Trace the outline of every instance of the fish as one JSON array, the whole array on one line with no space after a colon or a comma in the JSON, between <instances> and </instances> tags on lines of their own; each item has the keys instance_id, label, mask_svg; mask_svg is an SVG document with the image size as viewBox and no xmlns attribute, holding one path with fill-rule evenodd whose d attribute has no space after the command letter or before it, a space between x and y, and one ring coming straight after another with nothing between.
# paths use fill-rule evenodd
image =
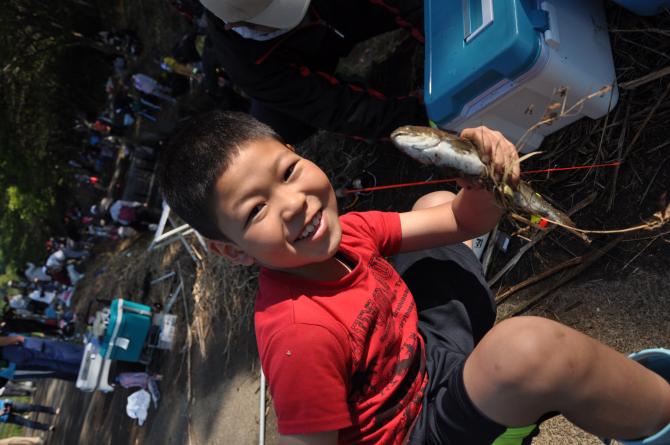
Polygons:
<instances>
[{"instance_id":1,"label":"fish","mask_svg":"<svg viewBox=\"0 0 670 445\"><path fill-rule=\"evenodd\" d=\"M491 172L491 168L482 161L476 148L472 142L436 128L417 126L401 126L391 133L391 140L400 150L412 158L421 163L435 166L444 172L462 177L467 177L477 180L486 188L494 193L499 204L508 210L530 216L532 220L536 215L551 221L558 222L570 228L575 228L575 224L567 214L557 209L548 202L525 181L520 180L516 186L496 180ZM577 235L584 239L589 239L582 235Z\"/></svg>"},{"instance_id":2,"label":"fish","mask_svg":"<svg viewBox=\"0 0 670 445\"><path fill-rule=\"evenodd\" d=\"M402 126L392 132L391 137L394 144L404 153L423 164L433 165L445 171L461 176L474 176L483 178L487 173L487 167L481 160L474 145L469 141L435 128L416 126Z\"/></svg>"}]
</instances>

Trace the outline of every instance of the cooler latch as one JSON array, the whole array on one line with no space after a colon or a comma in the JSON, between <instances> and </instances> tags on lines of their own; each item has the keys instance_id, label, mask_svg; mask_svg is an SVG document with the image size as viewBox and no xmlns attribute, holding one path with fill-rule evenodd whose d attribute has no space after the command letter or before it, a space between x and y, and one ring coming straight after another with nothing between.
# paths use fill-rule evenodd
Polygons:
<instances>
[{"instance_id":1,"label":"cooler latch","mask_svg":"<svg viewBox=\"0 0 670 445\"><path fill-rule=\"evenodd\" d=\"M547 11L543 10L528 10L528 17L534 29L539 30L537 31L543 32L549 29L549 15Z\"/></svg>"},{"instance_id":2,"label":"cooler latch","mask_svg":"<svg viewBox=\"0 0 670 445\"><path fill-rule=\"evenodd\" d=\"M560 40L559 29L557 21L557 15L555 7L551 2L543 1L540 5L541 9L537 12L541 13L547 18L548 26L545 25L540 31L544 31L544 35L545 43L556 50L558 50L560 45Z\"/></svg>"}]
</instances>

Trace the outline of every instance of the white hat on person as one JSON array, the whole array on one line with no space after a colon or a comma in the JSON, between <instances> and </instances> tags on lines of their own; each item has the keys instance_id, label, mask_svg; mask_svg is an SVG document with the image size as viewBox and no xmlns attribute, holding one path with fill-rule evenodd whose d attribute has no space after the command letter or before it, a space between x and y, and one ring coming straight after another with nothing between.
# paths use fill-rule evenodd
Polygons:
<instances>
[{"instance_id":1,"label":"white hat on person","mask_svg":"<svg viewBox=\"0 0 670 445\"><path fill-rule=\"evenodd\" d=\"M311 0L201 0L202 5L222 20L228 23L243 22L247 22L279 29L290 29L296 26L301 22L305 15Z\"/></svg>"}]
</instances>

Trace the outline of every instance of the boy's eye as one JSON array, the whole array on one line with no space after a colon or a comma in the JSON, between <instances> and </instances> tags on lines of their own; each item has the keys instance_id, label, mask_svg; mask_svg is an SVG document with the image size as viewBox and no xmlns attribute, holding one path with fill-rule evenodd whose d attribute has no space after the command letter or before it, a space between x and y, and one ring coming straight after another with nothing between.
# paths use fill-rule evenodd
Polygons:
<instances>
[{"instance_id":1,"label":"boy's eye","mask_svg":"<svg viewBox=\"0 0 670 445\"><path fill-rule=\"evenodd\" d=\"M283 176L284 181L288 181L294 170L297 163L298 162L295 162L288 167L284 174L284 178Z\"/></svg>"},{"instance_id":2,"label":"boy's eye","mask_svg":"<svg viewBox=\"0 0 670 445\"><path fill-rule=\"evenodd\" d=\"M252 208L245 223L245 226L248 226L257 214L262 210L263 206L263 204L258 204Z\"/></svg>"}]
</instances>

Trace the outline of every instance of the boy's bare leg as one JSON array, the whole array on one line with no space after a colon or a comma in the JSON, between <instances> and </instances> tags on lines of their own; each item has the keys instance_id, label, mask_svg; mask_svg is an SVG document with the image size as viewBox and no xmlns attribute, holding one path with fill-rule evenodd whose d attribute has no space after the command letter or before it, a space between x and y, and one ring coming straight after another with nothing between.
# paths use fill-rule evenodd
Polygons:
<instances>
[{"instance_id":1,"label":"boy's bare leg","mask_svg":"<svg viewBox=\"0 0 670 445\"><path fill-rule=\"evenodd\" d=\"M429 193L420 197L412 206L412 210L417 210L434 207L440 205L445 204L452 201L456 196L454 193L444 190Z\"/></svg>"},{"instance_id":2,"label":"boy's bare leg","mask_svg":"<svg viewBox=\"0 0 670 445\"><path fill-rule=\"evenodd\" d=\"M653 435L670 422L670 384L657 374L582 333L550 320L537 317L517 317L497 324L481 341L466 361L464 369L464 381L467 392L475 406L485 415L498 423L512 427L533 424L544 414L557 410L578 426L596 435L621 439L634 439Z\"/></svg>"},{"instance_id":3,"label":"boy's bare leg","mask_svg":"<svg viewBox=\"0 0 670 445\"><path fill-rule=\"evenodd\" d=\"M454 193L444 190L429 193L420 197L413 205L412 210L416 210L433 207L451 202L456 196ZM473 240L468 240L463 242L465 244L472 249Z\"/></svg>"}]
</instances>

